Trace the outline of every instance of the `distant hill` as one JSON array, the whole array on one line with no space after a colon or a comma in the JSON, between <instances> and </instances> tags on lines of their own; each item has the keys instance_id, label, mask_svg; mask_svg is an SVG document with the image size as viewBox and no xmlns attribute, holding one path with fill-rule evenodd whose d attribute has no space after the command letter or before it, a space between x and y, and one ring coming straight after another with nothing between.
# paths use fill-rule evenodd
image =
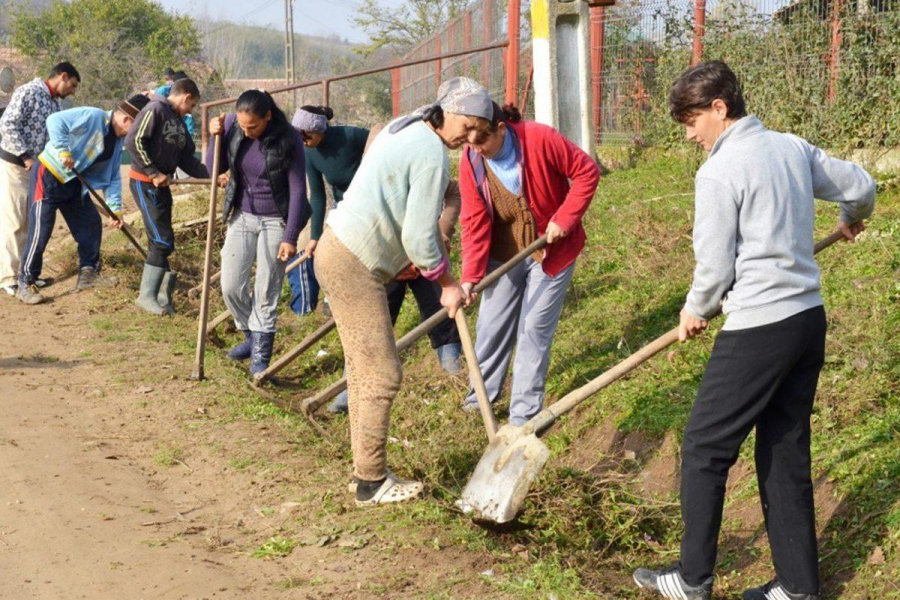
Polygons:
<instances>
[{"instance_id":1,"label":"distant hill","mask_svg":"<svg viewBox=\"0 0 900 600\"><path fill-rule=\"evenodd\" d=\"M272 79L284 77L284 32L263 27L240 25L224 22L197 20L197 26L203 37L204 60L209 63L226 79ZM336 36L325 37L296 34L295 39L295 59L298 80L327 75L354 56L352 45Z\"/></svg>"}]
</instances>

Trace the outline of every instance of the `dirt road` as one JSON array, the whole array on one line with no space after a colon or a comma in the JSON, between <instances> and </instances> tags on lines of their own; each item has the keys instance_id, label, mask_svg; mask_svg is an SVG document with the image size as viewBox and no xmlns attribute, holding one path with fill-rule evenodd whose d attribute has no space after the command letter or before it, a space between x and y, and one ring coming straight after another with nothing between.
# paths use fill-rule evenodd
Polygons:
<instances>
[{"instance_id":1,"label":"dirt road","mask_svg":"<svg viewBox=\"0 0 900 600\"><path fill-rule=\"evenodd\" d=\"M190 497L173 497L166 488L155 484L129 454L129 438L113 431L109 423L110 409L115 409L115 400L105 397L106 378L90 359L80 357L85 335L79 326L79 297L70 294L51 305L29 308L8 298L1 298L5 334L0 357L0 593L0 599L43 598L207 598L258 597L246 593L258 583L242 567L240 558L168 540L199 531L189 522L202 512Z\"/></svg>"}]
</instances>

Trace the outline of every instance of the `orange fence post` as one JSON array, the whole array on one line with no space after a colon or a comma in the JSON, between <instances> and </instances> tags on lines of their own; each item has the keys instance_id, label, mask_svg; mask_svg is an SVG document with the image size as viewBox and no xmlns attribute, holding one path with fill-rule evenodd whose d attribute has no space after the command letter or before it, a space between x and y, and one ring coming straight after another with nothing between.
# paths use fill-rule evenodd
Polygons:
<instances>
[{"instance_id":1,"label":"orange fence post","mask_svg":"<svg viewBox=\"0 0 900 600\"><path fill-rule=\"evenodd\" d=\"M600 143L602 129L603 59L604 31L604 24L605 10L603 6L591 5L590 10L591 65L592 96L595 142Z\"/></svg>"},{"instance_id":2,"label":"orange fence post","mask_svg":"<svg viewBox=\"0 0 900 600\"><path fill-rule=\"evenodd\" d=\"M205 105L201 105L201 125L202 129L201 134L201 150L202 156L205 156L207 151L209 139L208 127L209 125L209 106Z\"/></svg>"},{"instance_id":3,"label":"orange fence post","mask_svg":"<svg viewBox=\"0 0 900 600\"><path fill-rule=\"evenodd\" d=\"M482 0L483 4L483 44L488 45L492 40L492 4L493 0ZM482 82L485 87L490 89L490 81L489 62L490 58L489 53L484 53L482 60Z\"/></svg>"},{"instance_id":4,"label":"orange fence post","mask_svg":"<svg viewBox=\"0 0 900 600\"><path fill-rule=\"evenodd\" d=\"M472 15L471 10L467 10L464 15L463 20L463 25L464 29L463 36L463 49L469 49L472 44ZM464 75L469 76L469 59L468 55L463 58L463 65Z\"/></svg>"},{"instance_id":5,"label":"orange fence post","mask_svg":"<svg viewBox=\"0 0 900 600\"><path fill-rule=\"evenodd\" d=\"M840 12L842 8L843 0L833 0L832 5L833 10L832 15L832 41L830 55L830 64L831 78L829 85L828 98L829 102L833 102L835 98L839 71L840 49L842 41L841 24Z\"/></svg>"},{"instance_id":6,"label":"orange fence post","mask_svg":"<svg viewBox=\"0 0 900 600\"><path fill-rule=\"evenodd\" d=\"M520 17L521 9L520 0L509 0L508 5L507 32L509 44L506 50L506 74L505 97L507 103L516 103L517 97L520 62Z\"/></svg>"},{"instance_id":7,"label":"orange fence post","mask_svg":"<svg viewBox=\"0 0 900 600\"><path fill-rule=\"evenodd\" d=\"M395 68L391 70L392 88L392 109L393 117L398 117L401 113L401 68Z\"/></svg>"},{"instance_id":8,"label":"orange fence post","mask_svg":"<svg viewBox=\"0 0 900 600\"><path fill-rule=\"evenodd\" d=\"M703 53L703 37L705 32L706 0L695 0L694 21L694 27L693 48L691 66L695 66L699 64L702 59Z\"/></svg>"},{"instance_id":9,"label":"orange fence post","mask_svg":"<svg viewBox=\"0 0 900 600\"><path fill-rule=\"evenodd\" d=\"M442 61L438 59L435 64L435 89L439 88L441 84L442 74ZM442 47L441 35L439 32L435 37L435 55L437 56L441 55Z\"/></svg>"}]
</instances>

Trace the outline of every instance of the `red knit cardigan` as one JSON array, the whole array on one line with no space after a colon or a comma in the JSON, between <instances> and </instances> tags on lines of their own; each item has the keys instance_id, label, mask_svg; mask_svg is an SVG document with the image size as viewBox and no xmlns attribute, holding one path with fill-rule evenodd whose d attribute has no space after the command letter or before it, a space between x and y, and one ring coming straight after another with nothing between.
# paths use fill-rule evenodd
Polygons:
<instances>
[{"instance_id":1,"label":"red knit cardigan","mask_svg":"<svg viewBox=\"0 0 900 600\"><path fill-rule=\"evenodd\" d=\"M599 168L590 156L553 128L539 123L525 121L506 125L515 134L518 144L517 153L525 198L535 218L538 235L544 234L551 220L569 233L566 237L546 247L542 265L544 272L549 276L554 277L573 263L585 245L586 235L581 221L593 198L600 175ZM486 179L483 175L483 158L467 146L460 161L459 182L462 199L461 213L463 262L461 282L479 283L487 271L492 233L493 207Z\"/></svg>"}]
</instances>

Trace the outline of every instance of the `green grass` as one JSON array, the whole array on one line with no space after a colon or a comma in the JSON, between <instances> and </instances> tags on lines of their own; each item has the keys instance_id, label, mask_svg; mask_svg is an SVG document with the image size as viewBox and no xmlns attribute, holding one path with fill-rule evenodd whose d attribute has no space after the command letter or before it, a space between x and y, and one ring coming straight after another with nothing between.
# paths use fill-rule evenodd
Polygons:
<instances>
[{"instance_id":1,"label":"green grass","mask_svg":"<svg viewBox=\"0 0 900 600\"><path fill-rule=\"evenodd\" d=\"M167 444L161 444L153 457L154 463L160 466L170 468L179 465L183 465L184 455L184 451L180 448Z\"/></svg>"},{"instance_id":2,"label":"green grass","mask_svg":"<svg viewBox=\"0 0 900 600\"><path fill-rule=\"evenodd\" d=\"M311 506L296 515L291 529L332 527L345 532L368 529L386 549L445 548L491 555L495 568L487 584L500 595L515 598L636 598L629 574L635 566L664 565L676 560L680 528L677 488L678 446L719 322L701 338L660 355L589 400L550 431L546 439L553 455L530 492L520 524L499 531L481 528L455 510L454 504L487 443L478 417L458 410L467 382L441 372L426 341L404 354L405 383L393 406L389 462L399 474L426 480L431 493L428 501L371 512L354 510L344 486L351 465L347 418L323 419L331 439L321 439L304 419L284 409L340 377L341 348L333 333L281 374L284 386L272 392L279 405L250 391L242 366L225 360L220 349L238 341L239 334L223 328L206 355L206 371L215 376L190 390L180 401L209 407L215 418L191 423L191 427L216 428L237 420L267 425L266 440L290 440L289 449L276 460L289 485L285 498ZM895 582L900 574L900 197L897 185L879 190L878 206L867 231L855 245L840 244L820 254L824 297L829 317L828 359L822 373L813 423L814 478L819 488L822 569L826 598L900 598ZM677 316L690 282L693 265L691 245L693 175L702 158L698 154L645 151L622 156L633 167L604 176L586 220L588 246L579 261L554 344L547 389L548 402L576 389L677 324ZM718 598L733 598L745 587L770 579L772 569L756 495L751 440L744 447L732 481L720 549ZM197 326L183 296L176 300L182 315L162 320L137 315L130 307L132 291L120 289L97 293L106 310L92 321L99 337L116 336L124 353L150 343L184 361L192 355ZM203 232L181 233L174 266L190 284L197 282ZM295 344L325 320L319 315L298 319L284 309L275 354ZM271 468L271 457L254 455L254 449L225 445L212 449L236 470ZM106 257L131 288L137 287L140 266L123 250ZM817 238L828 234L839 217L835 205L818 203ZM262 544L253 555L282 556L293 548L292 538L275 537ZM155 368L134 360L122 384L152 378ZM419 322L414 302L408 302L397 324L398 336ZM372 592L389 594L393 582L373 582ZM157 464L183 459L161 448ZM454 597L452 590L434 589L428 597ZM212 314L222 309L221 299L214 294ZM506 399L498 407L505 417Z\"/></svg>"},{"instance_id":3,"label":"green grass","mask_svg":"<svg viewBox=\"0 0 900 600\"><path fill-rule=\"evenodd\" d=\"M252 553L253 558L268 558L283 557L289 555L298 543L293 539L280 536L275 536L270 538L261 546Z\"/></svg>"}]
</instances>

